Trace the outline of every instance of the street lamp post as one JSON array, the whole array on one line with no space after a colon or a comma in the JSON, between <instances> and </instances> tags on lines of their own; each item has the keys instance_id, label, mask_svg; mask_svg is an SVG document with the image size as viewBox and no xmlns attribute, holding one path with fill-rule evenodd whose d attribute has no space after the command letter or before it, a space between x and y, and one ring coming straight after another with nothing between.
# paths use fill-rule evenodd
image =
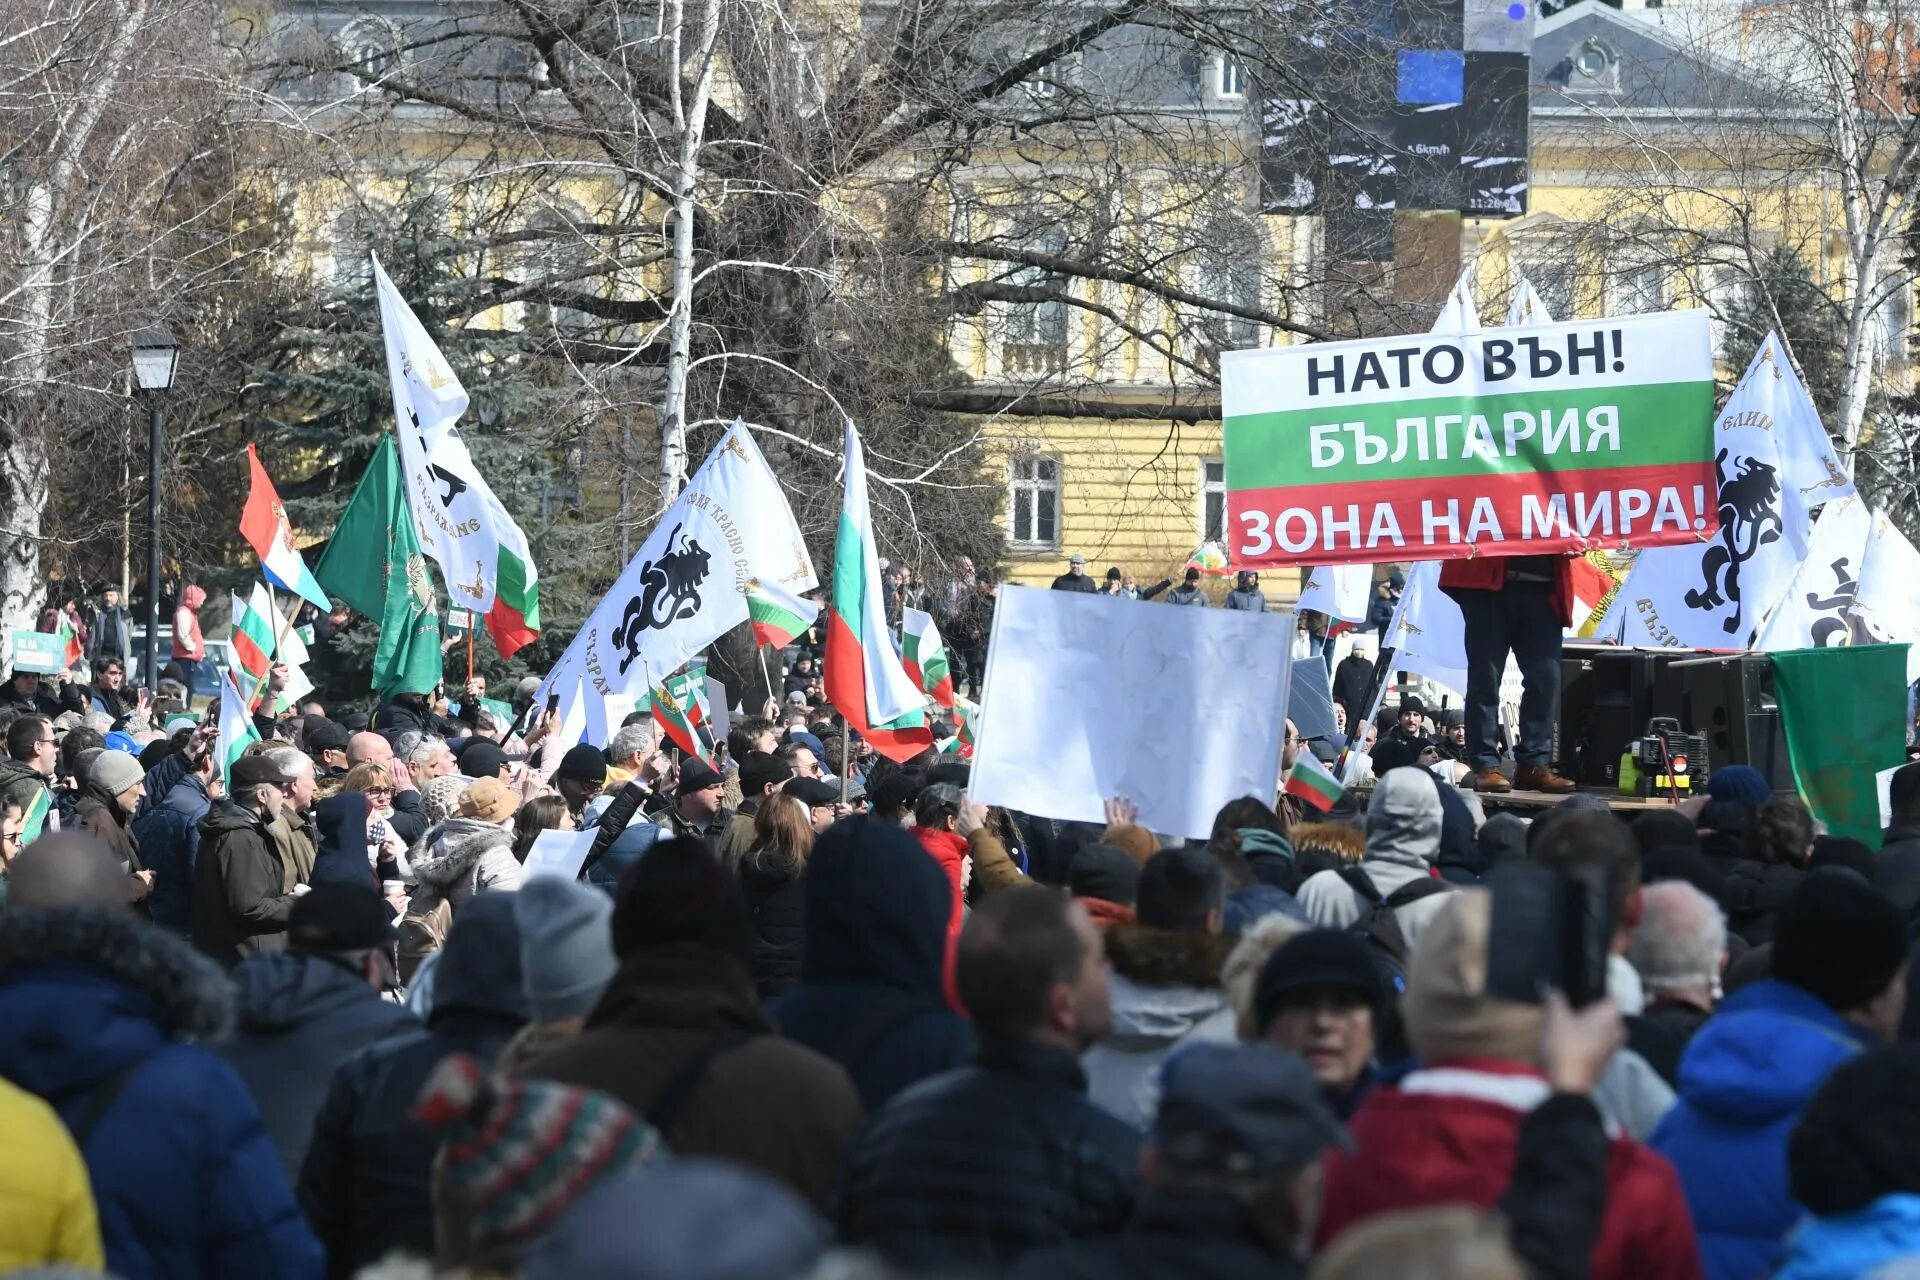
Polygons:
<instances>
[{"instance_id":1,"label":"street lamp post","mask_svg":"<svg viewBox=\"0 0 1920 1280\"><path fill-rule=\"evenodd\" d=\"M147 689L157 689L155 666L159 608L160 570L160 481L163 411L162 394L173 385L179 351L176 341L164 327L156 326L140 330L132 340L132 361L136 385L145 395L149 412L148 568L144 642L142 656L142 677Z\"/></svg>"}]
</instances>

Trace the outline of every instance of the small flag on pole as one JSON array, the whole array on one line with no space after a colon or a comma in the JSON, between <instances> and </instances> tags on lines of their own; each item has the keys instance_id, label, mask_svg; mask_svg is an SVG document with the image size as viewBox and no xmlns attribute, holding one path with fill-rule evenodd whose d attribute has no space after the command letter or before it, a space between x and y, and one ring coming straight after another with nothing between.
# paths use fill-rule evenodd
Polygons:
<instances>
[{"instance_id":1,"label":"small flag on pole","mask_svg":"<svg viewBox=\"0 0 1920 1280\"><path fill-rule=\"evenodd\" d=\"M275 649L275 630L272 611L267 602L264 588L255 583L251 600L244 600L236 593L231 596L233 622L230 643L235 663L256 683L264 679L268 673Z\"/></svg>"},{"instance_id":2,"label":"small flag on pole","mask_svg":"<svg viewBox=\"0 0 1920 1280\"><path fill-rule=\"evenodd\" d=\"M285 590L293 592L325 612L331 611L331 604L306 565L296 545L285 509L253 446L249 444L250 485L239 524L240 532L260 558L264 572L269 581Z\"/></svg>"},{"instance_id":3,"label":"small flag on pole","mask_svg":"<svg viewBox=\"0 0 1920 1280\"><path fill-rule=\"evenodd\" d=\"M1310 753L1303 752L1297 759L1286 779L1285 794L1297 798L1310 807L1322 812L1328 811L1344 797L1345 790L1327 767Z\"/></svg>"},{"instance_id":4,"label":"small flag on pole","mask_svg":"<svg viewBox=\"0 0 1920 1280\"><path fill-rule=\"evenodd\" d=\"M223 671L221 677L218 730L216 740L216 756L223 788L227 783L230 768L251 743L259 741L259 736L245 702L241 696L230 671Z\"/></svg>"},{"instance_id":5,"label":"small flag on pole","mask_svg":"<svg viewBox=\"0 0 1920 1280\"><path fill-rule=\"evenodd\" d=\"M64 609L58 613L57 634L64 644L63 661L68 669L81 660L83 652L77 631L72 620Z\"/></svg>"},{"instance_id":6,"label":"small flag on pole","mask_svg":"<svg viewBox=\"0 0 1920 1280\"><path fill-rule=\"evenodd\" d=\"M903 636L902 663L908 675L942 707L953 707L955 696L950 674L950 667L942 639L930 613L906 607L903 611Z\"/></svg>"},{"instance_id":7,"label":"small flag on pole","mask_svg":"<svg viewBox=\"0 0 1920 1280\"><path fill-rule=\"evenodd\" d=\"M683 673L654 685L651 708L653 718L670 741L684 753L696 757L711 766L714 762L714 752L710 731L706 730L707 718L702 703L704 699L703 682L694 682L688 674Z\"/></svg>"},{"instance_id":8,"label":"small flag on pole","mask_svg":"<svg viewBox=\"0 0 1920 1280\"><path fill-rule=\"evenodd\" d=\"M788 592L777 584L765 583L755 578L747 583L745 590L752 632L757 645L783 647L812 626L819 613L818 604Z\"/></svg>"}]
</instances>

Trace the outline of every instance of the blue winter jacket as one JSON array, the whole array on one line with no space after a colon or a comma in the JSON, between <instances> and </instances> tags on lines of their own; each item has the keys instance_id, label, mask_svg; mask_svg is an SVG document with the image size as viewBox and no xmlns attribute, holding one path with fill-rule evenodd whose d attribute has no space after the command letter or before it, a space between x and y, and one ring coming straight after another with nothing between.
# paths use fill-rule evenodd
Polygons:
<instances>
[{"instance_id":1,"label":"blue winter jacket","mask_svg":"<svg viewBox=\"0 0 1920 1280\"><path fill-rule=\"evenodd\" d=\"M130 826L144 865L155 873L155 881L147 902L150 919L173 933L191 940L191 899L194 869L200 842L198 824L212 806L203 780L189 772L172 785L162 801L137 815ZM166 762L147 775L151 783Z\"/></svg>"},{"instance_id":2,"label":"blue winter jacket","mask_svg":"<svg viewBox=\"0 0 1920 1280\"><path fill-rule=\"evenodd\" d=\"M127 1280L312 1280L323 1273L322 1249L302 1217L251 1095L226 1061L192 1041L218 1038L231 1018L232 992L225 974L188 944L134 917L85 908L47 908L0 913L0 1075L47 1100L79 1135L98 1208L108 1271Z\"/></svg>"},{"instance_id":3,"label":"blue winter jacket","mask_svg":"<svg viewBox=\"0 0 1920 1280\"><path fill-rule=\"evenodd\" d=\"M1832 1070L1866 1048L1867 1033L1843 1021L1833 1010L1804 989L1779 981L1764 981L1732 995L1692 1039L1680 1060L1678 1102L1651 1136L1650 1145L1676 1166L1699 1238L1707 1280L1755 1280L1766 1275L1787 1233L1805 1214L1789 1195L1787 1141L1804 1108Z\"/></svg>"},{"instance_id":4,"label":"blue winter jacket","mask_svg":"<svg viewBox=\"0 0 1920 1280\"><path fill-rule=\"evenodd\" d=\"M1920 1256L1920 1194L1896 1193L1883 1196L1856 1212L1812 1220L1791 1238L1784 1261L1774 1274L1774 1280L1854 1280L1889 1262Z\"/></svg>"}]
</instances>

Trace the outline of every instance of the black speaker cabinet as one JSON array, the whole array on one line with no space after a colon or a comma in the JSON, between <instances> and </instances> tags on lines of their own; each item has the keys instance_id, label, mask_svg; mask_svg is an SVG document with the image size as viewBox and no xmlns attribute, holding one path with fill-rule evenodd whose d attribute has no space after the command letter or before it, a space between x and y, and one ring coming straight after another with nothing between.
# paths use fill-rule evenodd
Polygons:
<instances>
[{"instance_id":1,"label":"black speaker cabinet","mask_svg":"<svg viewBox=\"0 0 1920 1280\"><path fill-rule=\"evenodd\" d=\"M1567 646L1563 649L1561 706L1553 754L1558 769L1585 786L1616 786L1621 754L1643 735L1647 721L1656 714L1655 697L1659 669L1679 655L1606 646Z\"/></svg>"},{"instance_id":2,"label":"black speaker cabinet","mask_svg":"<svg viewBox=\"0 0 1920 1280\"><path fill-rule=\"evenodd\" d=\"M1746 764L1762 772L1776 792L1791 793L1796 789L1774 689L1772 661L1764 653L1717 656L1685 656L1662 665L1654 697L1656 713L1677 718L1685 729L1707 737L1709 771L1731 764Z\"/></svg>"}]
</instances>

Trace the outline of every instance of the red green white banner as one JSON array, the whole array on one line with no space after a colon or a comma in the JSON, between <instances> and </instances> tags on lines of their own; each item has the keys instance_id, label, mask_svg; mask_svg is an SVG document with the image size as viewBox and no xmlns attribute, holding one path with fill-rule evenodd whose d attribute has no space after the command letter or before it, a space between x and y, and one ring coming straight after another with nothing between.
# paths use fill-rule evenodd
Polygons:
<instances>
[{"instance_id":1,"label":"red green white banner","mask_svg":"<svg viewBox=\"0 0 1920 1280\"><path fill-rule=\"evenodd\" d=\"M1222 355L1222 397L1230 561L1236 568L1535 554L1693 543L1712 536L1718 525L1713 433L1713 363L1708 318L1703 310L1610 319L1237 351Z\"/></svg>"}]
</instances>

